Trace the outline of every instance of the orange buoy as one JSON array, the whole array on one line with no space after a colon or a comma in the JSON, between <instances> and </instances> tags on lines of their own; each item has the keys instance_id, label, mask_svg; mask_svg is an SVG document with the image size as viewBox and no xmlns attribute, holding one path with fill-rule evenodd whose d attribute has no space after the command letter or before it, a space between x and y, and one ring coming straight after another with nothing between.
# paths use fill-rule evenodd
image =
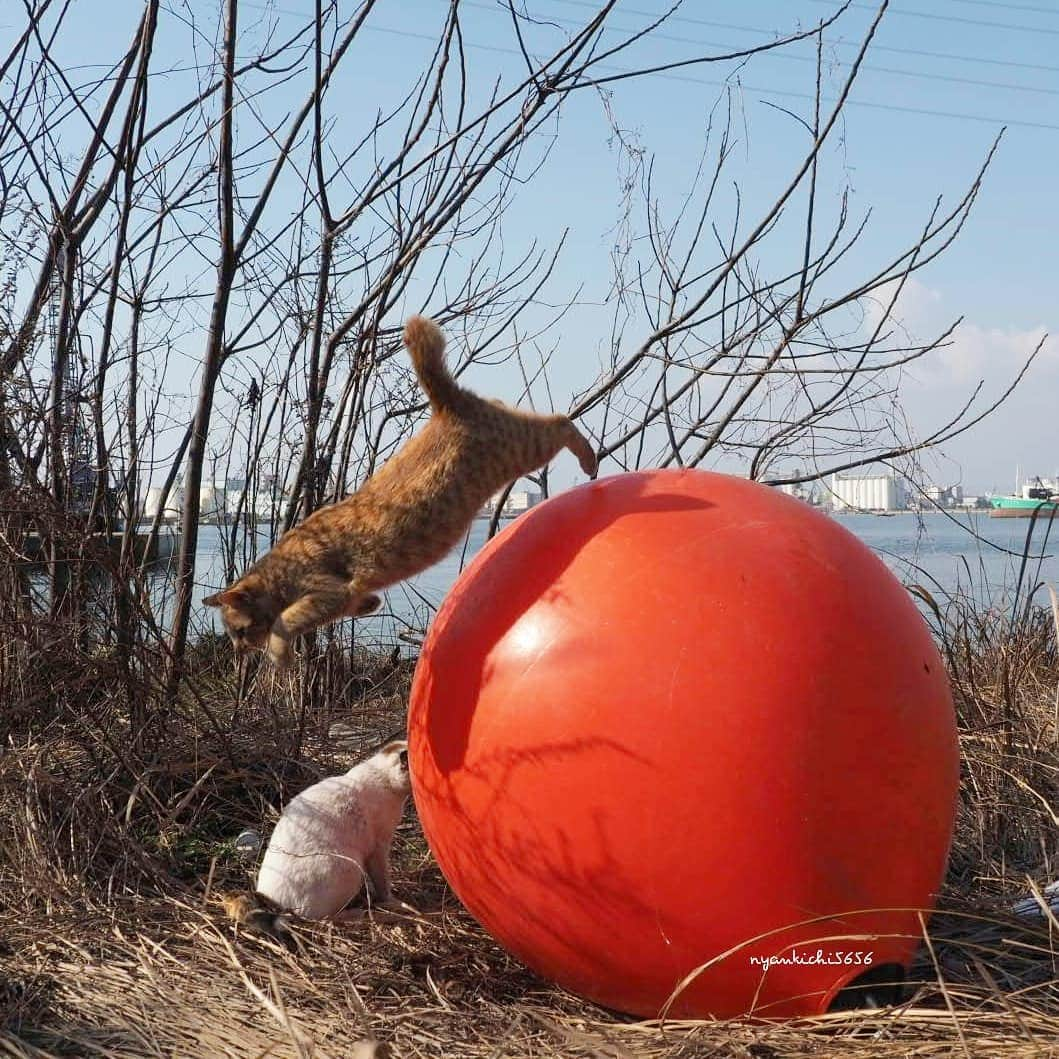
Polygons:
<instances>
[{"instance_id":1,"label":"orange buoy","mask_svg":"<svg viewBox=\"0 0 1059 1059\"><path fill-rule=\"evenodd\" d=\"M954 820L958 775L957 741L948 679L928 629L906 591L878 558L840 523L771 488L720 474L684 470L629 473L574 488L529 511L481 550L440 608L420 656L412 691L409 732L414 797L428 842L456 895L495 938L538 973L602 1005L645 1017L789 1017L824 1012L841 989L873 968L909 964L944 874Z\"/></svg>"}]
</instances>

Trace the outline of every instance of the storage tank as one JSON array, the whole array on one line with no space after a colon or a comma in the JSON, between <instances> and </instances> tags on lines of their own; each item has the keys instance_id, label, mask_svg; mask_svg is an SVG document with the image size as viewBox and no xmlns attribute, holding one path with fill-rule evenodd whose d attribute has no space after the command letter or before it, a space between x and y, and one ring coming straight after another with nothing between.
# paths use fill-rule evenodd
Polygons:
<instances>
[{"instance_id":1,"label":"storage tank","mask_svg":"<svg viewBox=\"0 0 1059 1059\"><path fill-rule=\"evenodd\" d=\"M143 505L143 519L153 521L158 514L162 501L164 489L158 485L149 487ZM175 521L179 519L182 505L182 489L173 489L169 493L162 516L163 521Z\"/></svg>"},{"instance_id":2,"label":"storage tank","mask_svg":"<svg viewBox=\"0 0 1059 1059\"><path fill-rule=\"evenodd\" d=\"M890 511L902 507L902 491L901 482L892 474L849 477L833 475L831 485L834 506L840 510L848 508L867 511Z\"/></svg>"},{"instance_id":3,"label":"storage tank","mask_svg":"<svg viewBox=\"0 0 1059 1059\"><path fill-rule=\"evenodd\" d=\"M200 487L199 498L199 514L200 520L216 520L225 508L225 487L212 484L205 484Z\"/></svg>"}]
</instances>

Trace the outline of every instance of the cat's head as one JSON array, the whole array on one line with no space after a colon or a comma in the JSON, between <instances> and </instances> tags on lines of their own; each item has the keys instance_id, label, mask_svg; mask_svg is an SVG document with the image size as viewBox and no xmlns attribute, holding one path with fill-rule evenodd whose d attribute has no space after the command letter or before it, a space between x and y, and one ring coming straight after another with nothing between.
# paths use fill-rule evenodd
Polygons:
<instances>
[{"instance_id":1,"label":"cat's head","mask_svg":"<svg viewBox=\"0 0 1059 1059\"><path fill-rule=\"evenodd\" d=\"M393 738L388 741L372 756L388 786L393 790L406 795L410 792L411 788L408 761L408 742L403 738Z\"/></svg>"},{"instance_id":2,"label":"cat's head","mask_svg":"<svg viewBox=\"0 0 1059 1059\"><path fill-rule=\"evenodd\" d=\"M202 602L207 606L220 608L222 620L236 651L241 652L256 649L263 649L267 646L270 632L275 617L273 601L267 592L247 577L225 590L205 598Z\"/></svg>"}]
</instances>

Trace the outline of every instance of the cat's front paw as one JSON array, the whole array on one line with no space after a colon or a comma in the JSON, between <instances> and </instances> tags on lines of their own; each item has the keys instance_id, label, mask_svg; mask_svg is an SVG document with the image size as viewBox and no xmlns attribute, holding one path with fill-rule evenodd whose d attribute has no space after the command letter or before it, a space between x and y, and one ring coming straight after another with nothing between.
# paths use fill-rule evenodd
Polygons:
<instances>
[{"instance_id":1,"label":"cat's front paw","mask_svg":"<svg viewBox=\"0 0 1059 1059\"><path fill-rule=\"evenodd\" d=\"M294 656L291 646L290 641L273 633L269 639L267 651L270 659L277 670L282 672L290 668L294 660Z\"/></svg>"},{"instance_id":2,"label":"cat's front paw","mask_svg":"<svg viewBox=\"0 0 1059 1059\"><path fill-rule=\"evenodd\" d=\"M358 617L370 614L378 610L382 605L382 598L374 592L361 597L357 602L354 615Z\"/></svg>"}]
</instances>

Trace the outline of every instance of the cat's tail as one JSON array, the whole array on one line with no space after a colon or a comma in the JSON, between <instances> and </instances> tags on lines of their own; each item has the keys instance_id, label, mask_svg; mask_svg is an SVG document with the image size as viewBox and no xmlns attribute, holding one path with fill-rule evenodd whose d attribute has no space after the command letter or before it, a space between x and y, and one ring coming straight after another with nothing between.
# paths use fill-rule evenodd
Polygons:
<instances>
[{"instance_id":1,"label":"cat's tail","mask_svg":"<svg viewBox=\"0 0 1059 1059\"><path fill-rule=\"evenodd\" d=\"M242 927L257 931L272 938L288 949L293 951L296 947L296 942L283 913L271 900L256 892L222 896L221 901L229 917Z\"/></svg>"},{"instance_id":2,"label":"cat's tail","mask_svg":"<svg viewBox=\"0 0 1059 1059\"><path fill-rule=\"evenodd\" d=\"M462 391L448 370L444 359L445 339L441 329L430 319L420 316L412 316L405 324L403 339L408 350L421 385L435 410L454 410L460 402Z\"/></svg>"}]
</instances>

